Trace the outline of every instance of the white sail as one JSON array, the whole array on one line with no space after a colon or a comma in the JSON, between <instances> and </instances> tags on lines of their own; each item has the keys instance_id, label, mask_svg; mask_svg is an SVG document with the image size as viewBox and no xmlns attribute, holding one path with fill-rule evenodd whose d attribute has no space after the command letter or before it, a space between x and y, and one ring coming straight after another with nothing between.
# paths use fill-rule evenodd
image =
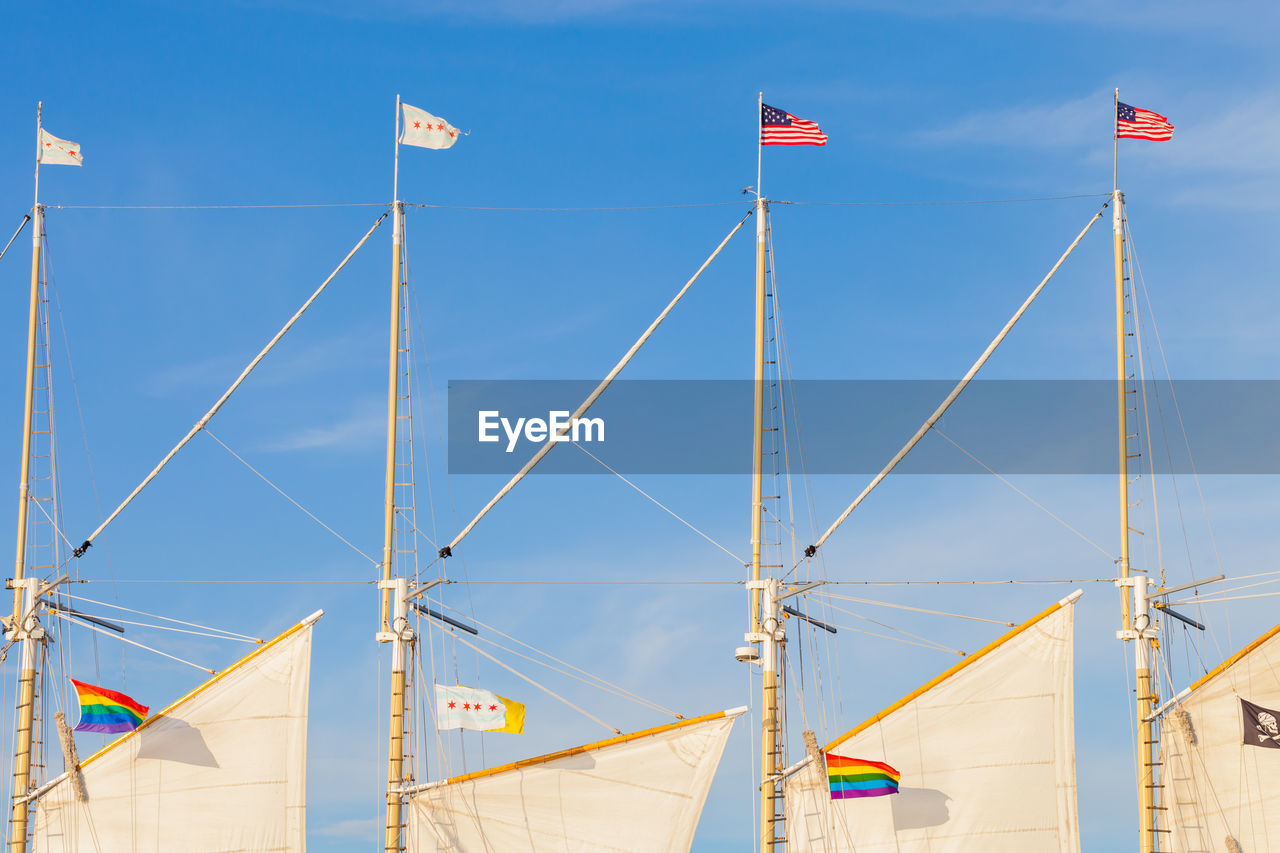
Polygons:
<instances>
[{"instance_id":1,"label":"white sail","mask_svg":"<svg viewBox=\"0 0 1280 853\"><path fill-rule=\"evenodd\" d=\"M627 851L631 853L670 853L689 851L710 785L734 720L747 709L741 708L699 717L428 785L411 794L407 826L407 853L438 851L461 853L547 851Z\"/></svg>"},{"instance_id":2,"label":"white sail","mask_svg":"<svg viewBox=\"0 0 1280 853\"><path fill-rule=\"evenodd\" d=\"M1169 850L1181 853L1196 851L1260 853L1280 849L1280 750L1275 741L1259 742L1258 733L1245 728L1241 700L1275 711L1280 709L1280 624L1190 687L1188 696L1161 720L1162 766L1161 828L1168 829Z\"/></svg>"},{"instance_id":3,"label":"white sail","mask_svg":"<svg viewBox=\"0 0 1280 853\"><path fill-rule=\"evenodd\" d=\"M831 799L824 758L812 759L785 782L785 830L789 850L798 853L955 853L980 850L988 853L1074 853L1079 850L1074 751L1073 666L1073 607L1078 591L973 655L891 707L843 735L822 751L845 757L887 763L901 774L899 793L858 799Z\"/></svg>"},{"instance_id":4,"label":"white sail","mask_svg":"<svg viewBox=\"0 0 1280 853\"><path fill-rule=\"evenodd\" d=\"M89 853L93 851L130 851L134 853L228 853L232 851L305 851L306 742L311 632L318 613L263 646L144 722L141 726L80 763L88 799L78 802L68 777L55 782L37 798L32 845L34 853Z\"/></svg>"}]
</instances>

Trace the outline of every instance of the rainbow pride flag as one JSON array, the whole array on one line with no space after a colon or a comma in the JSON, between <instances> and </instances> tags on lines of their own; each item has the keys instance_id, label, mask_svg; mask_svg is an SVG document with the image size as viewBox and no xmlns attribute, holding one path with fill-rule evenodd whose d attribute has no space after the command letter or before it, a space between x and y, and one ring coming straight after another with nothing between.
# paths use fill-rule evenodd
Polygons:
<instances>
[{"instance_id":1,"label":"rainbow pride flag","mask_svg":"<svg viewBox=\"0 0 1280 853\"><path fill-rule=\"evenodd\" d=\"M140 704L125 694L71 679L77 691L81 707L80 720L73 730L90 732L111 733L131 732L136 729L147 716L149 708Z\"/></svg>"},{"instance_id":2,"label":"rainbow pride flag","mask_svg":"<svg viewBox=\"0 0 1280 853\"><path fill-rule=\"evenodd\" d=\"M826 756L828 776L832 799L862 798L896 794L899 790L900 773L887 763L851 758L829 753Z\"/></svg>"}]
</instances>

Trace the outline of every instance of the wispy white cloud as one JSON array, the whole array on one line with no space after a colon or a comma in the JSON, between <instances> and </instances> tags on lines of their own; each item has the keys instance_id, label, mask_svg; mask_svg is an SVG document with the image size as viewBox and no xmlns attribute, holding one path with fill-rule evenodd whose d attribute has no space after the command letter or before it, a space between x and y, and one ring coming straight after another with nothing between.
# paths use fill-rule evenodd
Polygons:
<instances>
[{"instance_id":1,"label":"wispy white cloud","mask_svg":"<svg viewBox=\"0 0 1280 853\"><path fill-rule=\"evenodd\" d=\"M928 144L969 143L1041 148L1096 144L1099 138L1110 139L1111 131L1109 121L1111 93L1104 89L1089 95L1058 103L1032 104L971 113L940 127L918 133L915 140Z\"/></svg>"},{"instance_id":2,"label":"wispy white cloud","mask_svg":"<svg viewBox=\"0 0 1280 853\"><path fill-rule=\"evenodd\" d=\"M1203 120L1176 122L1175 144L1152 146L1148 154L1150 160L1170 166L1191 170L1241 174L1262 173L1280 174L1280 160L1276 153L1280 148L1280 93L1246 97L1236 102L1224 104L1221 110Z\"/></svg>"},{"instance_id":3,"label":"wispy white cloud","mask_svg":"<svg viewBox=\"0 0 1280 853\"><path fill-rule=\"evenodd\" d=\"M259 365L251 381L261 386L276 386L294 383L302 379L358 362L363 358L376 359L384 356L382 349L370 341L371 331L357 330L295 348L291 347L287 339ZM236 354L226 353L185 363L169 365L156 372L145 381L144 390L153 396L170 397L187 390L216 392L232 382L257 351Z\"/></svg>"},{"instance_id":4,"label":"wispy white cloud","mask_svg":"<svg viewBox=\"0 0 1280 853\"><path fill-rule=\"evenodd\" d=\"M366 450L377 446L385 424L385 414L371 405L367 411L361 411L330 424L306 427L266 443L261 448L266 451L295 451L325 449L332 450Z\"/></svg>"},{"instance_id":5,"label":"wispy white cloud","mask_svg":"<svg viewBox=\"0 0 1280 853\"><path fill-rule=\"evenodd\" d=\"M221 383L228 383L235 377L237 368L235 358L229 355L219 355L190 362L166 366L145 380L143 390L148 394L158 397L171 397L189 388L206 389Z\"/></svg>"}]
</instances>

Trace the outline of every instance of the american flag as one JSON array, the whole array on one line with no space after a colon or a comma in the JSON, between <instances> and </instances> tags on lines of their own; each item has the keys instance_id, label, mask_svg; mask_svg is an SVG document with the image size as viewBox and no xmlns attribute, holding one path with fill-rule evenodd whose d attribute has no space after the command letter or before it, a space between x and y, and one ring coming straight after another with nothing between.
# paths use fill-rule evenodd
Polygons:
<instances>
[{"instance_id":1,"label":"american flag","mask_svg":"<svg viewBox=\"0 0 1280 853\"><path fill-rule=\"evenodd\" d=\"M800 119L781 109L767 105L762 105L760 144L765 145L825 145L829 137L821 132L816 122Z\"/></svg>"},{"instance_id":2,"label":"american flag","mask_svg":"<svg viewBox=\"0 0 1280 853\"><path fill-rule=\"evenodd\" d=\"M1165 116L1152 111L1134 107L1123 103L1117 103L1116 138L1129 138L1162 141L1171 139L1175 128Z\"/></svg>"}]
</instances>

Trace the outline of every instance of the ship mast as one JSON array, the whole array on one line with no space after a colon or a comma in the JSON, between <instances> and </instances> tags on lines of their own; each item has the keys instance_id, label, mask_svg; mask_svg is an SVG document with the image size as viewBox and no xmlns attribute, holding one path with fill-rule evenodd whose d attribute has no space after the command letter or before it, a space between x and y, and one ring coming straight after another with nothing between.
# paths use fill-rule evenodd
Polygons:
<instances>
[{"instance_id":1,"label":"ship mast","mask_svg":"<svg viewBox=\"0 0 1280 853\"><path fill-rule=\"evenodd\" d=\"M397 94L396 106L395 161L393 191L393 251L390 328L389 379L388 387L383 560L382 564L380 622L377 641L392 643L391 691L387 773L385 853L398 853L402 849L403 795L400 790L404 780L406 675L407 649L413 638L406 614L407 578L393 578L394 541L396 506L395 496L397 465L399 382L401 341L401 297L402 275L403 205L398 197L398 171L401 101Z\"/></svg>"},{"instance_id":2,"label":"ship mast","mask_svg":"<svg viewBox=\"0 0 1280 853\"><path fill-rule=\"evenodd\" d=\"M756 233L755 299L754 322L754 373L751 538L752 553L748 591L750 599L750 629L746 640L760 643L761 686L760 853L773 853L777 840L777 805L779 793L778 774L783 765L779 739L778 636L780 629L777 612L777 581L762 579L764 389L766 313L766 293L765 284L768 202L761 190L761 143L760 132L763 104L760 92L756 111L757 131Z\"/></svg>"},{"instance_id":3,"label":"ship mast","mask_svg":"<svg viewBox=\"0 0 1280 853\"><path fill-rule=\"evenodd\" d=\"M1136 377L1129 372L1128 332L1124 259L1124 197L1118 186L1118 87L1115 91L1112 116L1113 132L1113 181L1112 204L1115 292L1117 429L1120 497L1120 552L1119 557L1122 618L1123 629L1116 634L1126 642L1134 642L1135 688L1139 777L1138 781L1140 838L1139 853L1153 853L1159 849L1156 828L1155 742L1152 718L1159 701L1152 678L1151 661L1158 644L1157 634L1152 625L1149 604L1153 581L1143 574L1132 575L1130 565L1129 476L1130 440L1137 435L1129 433L1129 399L1138 393L1128 385Z\"/></svg>"},{"instance_id":4,"label":"ship mast","mask_svg":"<svg viewBox=\"0 0 1280 853\"><path fill-rule=\"evenodd\" d=\"M33 209L33 233L22 451L20 474L15 566L12 585L14 595L12 620L9 626L8 639L20 639L21 658L18 693L16 739L13 776L13 802L10 826L9 853L25 853L27 846L29 803L26 799L30 786L35 708L35 688L39 655L38 643L43 634L34 613L37 578L25 578L30 469L35 383L41 253L42 209L38 201L39 163L38 156L35 168L35 187ZM39 148L42 103L37 106L37 152Z\"/></svg>"}]
</instances>

